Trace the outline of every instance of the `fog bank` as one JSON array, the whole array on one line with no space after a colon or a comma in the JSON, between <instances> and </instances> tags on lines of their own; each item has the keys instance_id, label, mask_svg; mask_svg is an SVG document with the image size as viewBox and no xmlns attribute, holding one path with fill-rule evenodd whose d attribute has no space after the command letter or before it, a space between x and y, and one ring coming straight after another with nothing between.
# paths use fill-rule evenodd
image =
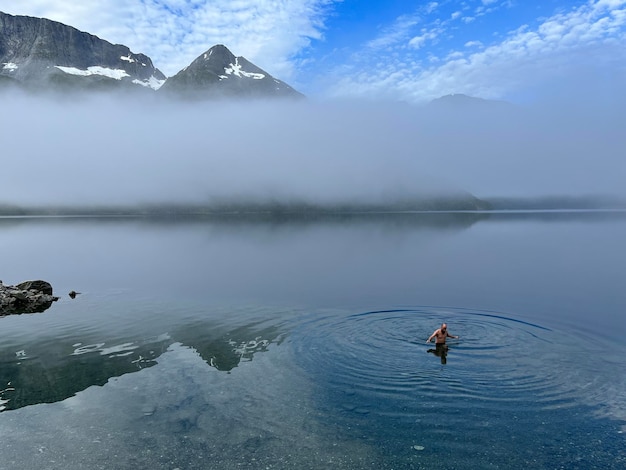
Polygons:
<instances>
[{"instance_id":1,"label":"fog bank","mask_svg":"<svg viewBox=\"0 0 626 470\"><path fill-rule=\"evenodd\" d=\"M623 182L626 164L620 153L626 146L626 136L622 129L624 108L546 106L529 109L518 107L415 107L400 103L327 102L178 103L105 97L67 97L63 99L6 95L1 99L0 128L2 167L0 171L0 204L119 204L264 200L291 200L322 204L340 202L381 202L432 195L469 192L478 197L607 194L624 195Z\"/></svg>"}]
</instances>

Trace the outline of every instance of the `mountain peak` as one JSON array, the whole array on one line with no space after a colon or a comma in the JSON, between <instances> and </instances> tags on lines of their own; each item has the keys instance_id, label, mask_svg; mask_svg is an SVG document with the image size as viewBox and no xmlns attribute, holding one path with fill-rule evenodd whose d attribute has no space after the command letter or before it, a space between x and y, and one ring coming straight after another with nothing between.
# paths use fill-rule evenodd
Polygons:
<instances>
[{"instance_id":1,"label":"mountain peak","mask_svg":"<svg viewBox=\"0 0 626 470\"><path fill-rule=\"evenodd\" d=\"M302 95L285 83L273 77L268 73L250 62L242 56L235 56L225 45L219 44L212 47L198 57L188 66L166 81L162 89L167 92L187 98L213 98L238 96L255 97L302 97Z\"/></svg>"},{"instance_id":2,"label":"mountain peak","mask_svg":"<svg viewBox=\"0 0 626 470\"><path fill-rule=\"evenodd\" d=\"M215 53L216 54L228 55L233 56L232 52L224 45L222 44L218 44L213 46L205 53L210 56Z\"/></svg>"}]
</instances>

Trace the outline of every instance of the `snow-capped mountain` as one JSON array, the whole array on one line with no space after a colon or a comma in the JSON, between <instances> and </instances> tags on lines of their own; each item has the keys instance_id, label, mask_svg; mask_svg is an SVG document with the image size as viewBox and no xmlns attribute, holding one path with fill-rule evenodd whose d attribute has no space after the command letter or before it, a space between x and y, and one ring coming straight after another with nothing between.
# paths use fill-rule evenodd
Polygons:
<instances>
[{"instance_id":1,"label":"snow-capped mountain","mask_svg":"<svg viewBox=\"0 0 626 470\"><path fill-rule=\"evenodd\" d=\"M242 57L237 57L227 48L223 45L216 45L199 56L187 67L168 79L161 89L161 93L168 93L187 98L213 98L239 96L244 97L303 97L300 93L285 83L277 79Z\"/></svg>"},{"instance_id":2,"label":"snow-capped mountain","mask_svg":"<svg viewBox=\"0 0 626 470\"><path fill-rule=\"evenodd\" d=\"M116 88L120 85L136 85L156 89L162 85L166 78L152 63L149 57L131 52L127 46L111 43L67 25L42 18L10 15L0 12L0 75L14 79L29 87L53 86L57 88L78 88L82 89L101 88Z\"/></svg>"},{"instance_id":3,"label":"snow-capped mountain","mask_svg":"<svg viewBox=\"0 0 626 470\"><path fill-rule=\"evenodd\" d=\"M159 96L166 94L182 98L255 97L301 97L302 95L285 83L275 78L242 57L237 57L222 45L214 46L169 80L157 69L146 55L133 53L125 45L115 45L90 34L48 19L23 16L14 16L0 12L0 89L19 88L30 90L52 89L61 90L137 90L144 89L160 90Z\"/></svg>"}]
</instances>

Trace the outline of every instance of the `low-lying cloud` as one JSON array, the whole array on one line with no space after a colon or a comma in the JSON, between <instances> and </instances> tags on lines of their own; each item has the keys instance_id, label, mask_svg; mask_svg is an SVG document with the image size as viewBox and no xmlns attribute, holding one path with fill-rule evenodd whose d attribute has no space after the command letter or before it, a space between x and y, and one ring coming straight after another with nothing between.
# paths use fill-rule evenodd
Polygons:
<instances>
[{"instance_id":1,"label":"low-lying cloud","mask_svg":"<svg viewBox=\"0 0 626 470\"><path fill-rule=\"evenodd\" d=\"M540 109L476 107L465 108L415 107L400 103L327 102L179 103L102 97L53 99L6 95L2 96L0 123L2 165L0 169L0 204L41 205L129 204L175 202L205 202L216 199L259 200L293 200L318 203L349 202L378 202L435 193L472 192L476 197L607 194L624 195L623 180L626 175L626 164L620 152L626 147L626 138L620 126L624 121L621 108L565 108L561 106Z\"/></svg>"}]
</instances>

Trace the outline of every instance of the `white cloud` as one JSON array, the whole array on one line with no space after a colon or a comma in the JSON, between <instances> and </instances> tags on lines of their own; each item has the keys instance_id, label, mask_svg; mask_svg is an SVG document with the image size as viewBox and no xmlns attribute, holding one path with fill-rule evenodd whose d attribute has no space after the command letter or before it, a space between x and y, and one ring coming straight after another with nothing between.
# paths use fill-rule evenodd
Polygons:
<instances>
[{"instance_id":1,"label":"white cloud","mask_svg":"<svg viewBox=\"0 0 626 470\"><path fill-rule=\"evenodd\" d=\"M504 7L509 7L513 5L513 2L510 0L505 0L500 3L497 2L500 0L482 0L481 4L475 10L475 16L483 16L487 14L492 13Z\"/></svg>"},{"instance_id":2,"label":"white cloud","mask_svg":"<svg viewBox=\"0 0 626 470\"><path fill-rule=\"evenodd\" d=\"M426 13L429 14L433 12L438 8L439 4L436 2L431 2L426 5L425 10Z\"/></svg>"},{"instance_id":3,"label":"white cloud","mask_svg":"<svg viewBox=\"0 0 626 470\"><path fill-rule=\"evenodd\" d=\"M612 70L622 78L626 73L623 66L626 56L623 46L626 37L626 0L601 0L585 4L567 13L558 13L546 19L536 28L521 27L507 35L503 41L476 52L465 50L448 52L432 65L425 64L418 55L409 60L402 54L400 60L414 65L402 67L393 62L366 75L357 73L341 77L335 89L331 92L333 96L375 96L419 102L452 93L462 93L489 98L502 98L531 89L560 82L569 83L581 78L586 69L585 79L592 79L592 70L599 76ZM422 46L426 39L423 35L413 38L413 47ZM476 40L464 43L466 47L480 45ZM584 86L593 86L591 80Z\"/></svg>"},{"instance_id":4,"label":"white cloud","mask_svg":"<svg viewBox=\"0 0 626 470\"><path fill-rule=\"evenodd\" d=\"M413 48L418 49L424 46L426 42L437 38L437 37L441 31L437 29L433 29L431 30L422 30L422 34L418 36L413 37L409 42L409 46Z\"/></svg>"},{"instance_id":5,"label":"white cloud","mask_svg":"<svg viewBox=\"0 0 626 470\"><path fill-rule=\"evenodd\" d=\"M404 47L408 44L410 47L419 48L427 41L435 38L442 33L444 28L449 22L458 17L455 12L450 19L446 20L435 19L426 23L427 17L435 12L439 7L439 3L435 2L431 2L418 8L411 13L398 16L388 27L381 28L379 34L373 39L367 42L365 46L366 49L378 49L385 48L389 49L396 46ZM416 27L421 24L427 24L428 26L421 29L420 34L415 34Z\"/></svg>"},{"instance_id":6,"label":"white cloud","mask_svg":"<svg viewBox=\"0 0 626 470\"><path fill-rule=\"evenodd\" d=\"M413 15L404 15L397 18L391 27L383 29L381 33L377 37L366 44L366 47L372 49L384 48L397 45L397 44L405 41L410 35L412 29L420 23L420 16L415 14Z\"/></svg>"},{"instance_id":7,"label":"white cloud","mask_svg":"<svg viewBox=\"0 0 626 470\"><path fill-rule=\"evenodd\" d=\"M166 75L173 75L214 44L224 44L237 55L242 55L279 78L287 80L294 74L293 56L309 45L311 40L321 38L327 7L341 0L156 0L101 0L97 2L76 2L40 0L30 0L26 2L16 2L12 0L0 0L0 10L10 14L43 17L64 23L96 35L105 40L126 45L134 52L147 54Z\"/></svg>"}]
</instances>

